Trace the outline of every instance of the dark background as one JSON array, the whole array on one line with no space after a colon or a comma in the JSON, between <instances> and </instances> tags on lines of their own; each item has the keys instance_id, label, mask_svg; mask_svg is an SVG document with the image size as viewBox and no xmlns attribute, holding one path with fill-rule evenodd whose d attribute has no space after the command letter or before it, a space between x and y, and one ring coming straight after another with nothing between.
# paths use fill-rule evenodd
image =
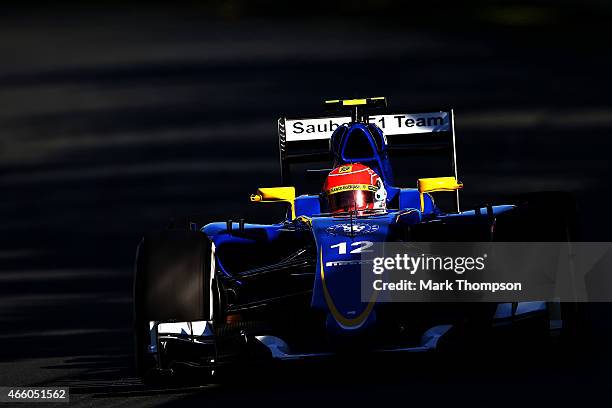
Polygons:
<instances>
[{"instance_id":1,"label":"dark background","mask_svg":"<svg viewBox=\"0 0 612 408\"><path fill-rule=\"evenodd\" d=\"M257 187L279 183L276 118L319 113L322 98L387 96L393 111L455 108L460 178L465 182L464 206L493 201L501 195L546 190L563 190L575 193L581 216L582 240L610 241L610 156L612 124L610 30L612 7L605 1L534 1L403 2L389 0L291 3L237 1L133 4L119 2L15 4L4 6L0 18L0 328L0 385L64 385L72 387L74 403L107 405L197 402L207 403L269 401L315 403L320 400L363 402L363 395L407 393L420 402L456 403L467 390L488 400L511 388L511 397L523 403L594 398L611 376L605 359L583 371L533 367L513 370L472 368L465 378L462 368L443 366L446 376L421 368L379 385L367 372L356 387L347 372L323 384L253 387L240 394L221 388L148 395L131 372L131 274L135 246L143 232L165 226L172 216L198 213L219 220L256 217L247 197ZM596 319L595 326L606 326L605 319Z\"/></svg>"}]
</instances>

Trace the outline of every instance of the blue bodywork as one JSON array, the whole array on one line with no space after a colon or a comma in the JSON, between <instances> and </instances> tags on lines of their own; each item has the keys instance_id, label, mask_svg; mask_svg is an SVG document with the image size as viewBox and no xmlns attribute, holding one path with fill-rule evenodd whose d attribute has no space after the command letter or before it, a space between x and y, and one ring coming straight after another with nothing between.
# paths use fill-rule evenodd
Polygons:
<instances>
[{"instance_id":1,"label":"blue bodywork","mask_svg":"<svg viewBox=\"0 0 612 408\"><path fill-rule=\"evenodd\" d=\"M284 222L270 225L246 224L239 235L234 232L240 227L235 222L229 232L227 223L215 223L206 225L202 230L214 244L218 251L229 245L246 247L257 242L272 245L285 239L287 230L310 233L316 246L316 258L310 305L312 309L326 314L325 325L327 331L333 333L355 333L365 330L376 322L378 306L375 301L362 303L360 287L360 266L358 262L360 256L359 251L366 242L387 242L393 239L392 228L425 223L483 219L483 214L495 216L512 209L511 205L491 207L457 213L445 213L436 206L431 196L426 193L423 212L420 208L420 197L417 188L402 188L395 186L386 140L380 129L375 124L353 123L338 127L331 137L330 146L334 166L359 162L372 168L382 177L387 191L387 212L380 214L350 217L325 214L325 201L320 194L301 195L294 201L296 220L288 216ZM235 285L243 284L239 273L227 266L223 256L218 256L218 265L220 272Z\"/></svg>"}]
</instances>

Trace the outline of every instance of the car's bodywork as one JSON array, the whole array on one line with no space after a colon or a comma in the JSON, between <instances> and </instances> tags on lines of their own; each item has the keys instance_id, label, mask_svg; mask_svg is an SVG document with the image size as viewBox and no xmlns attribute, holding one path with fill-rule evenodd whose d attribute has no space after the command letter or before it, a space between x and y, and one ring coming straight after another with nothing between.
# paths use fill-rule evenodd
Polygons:
<instances>
[{"instance_id":1,"label":"car's bodywork","mask_svg":"<svg viewBox=\"0 0 612 408\"><path fill-rule=\"evenodd\" d=\"M436 349L439 339L444 336L465 310L461 304L380 304L375 301L362 302L360 295L360 253L373 243L399 241L488 241L497 239L496 234L503 234L501 219L516 210L515 204L489 206L460 212L459 205L454 127L452 111L409 115L381 115L368 119L356 108L351 118L337 117L279 121L279 131L283 188L261 189L250 198L255 202L283 201L288 203L287 217L281 222L268 225L239 222L219 222L203 225L191 224L191 228L205 235L211 244L209 281L204 283L210 295L209 318L198 321L151 321L148 352L157 356L161 369L170 361L212 366L243 355L245 348L254 348L271 358L292 359L327 355L355 345L371 351L422 351ZM359 162L368 165L382 177L388 194L386 213L332 215L326 213L324 196L317 191L297 196L291 182L297 178L291 171L291 165L311 160L327 160L329 168ZM442 181L441 188L404 188L396 186L390 158L424 152L443 153L449 166L436 175L452 178L450 183ZM550 318L545 301L515 304L483 304L479 316L492 325L503 325L546 312ZM449 190L455 194L454 211L444 211L435 204L430 191ZM353 108L361 102L338 101L341 106ZM389 134L385 136L380 125L386 121ZM375 99L361 101L364 105L378 104ZM391 126L389 120L398 121Z\"/></svg>"}]
</instances>

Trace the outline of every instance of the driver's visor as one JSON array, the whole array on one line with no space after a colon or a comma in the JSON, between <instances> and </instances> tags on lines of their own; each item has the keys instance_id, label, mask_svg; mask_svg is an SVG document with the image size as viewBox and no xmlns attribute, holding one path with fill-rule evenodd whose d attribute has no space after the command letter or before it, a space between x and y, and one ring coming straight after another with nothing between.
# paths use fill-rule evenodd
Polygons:
<instances>
[{"instance_id":1,"label":"driver's visor","mask_svg":"<svg viewBox=\"0 0 612 408\"><path fill-rule=\"evenodd\" d=\"M367 186L372 188L371 189L365 190L346 190L333 193L329 192L327 195L328 204L328 208L331 213L354 211L361 211L370 208L372 208L375 201L375 186Z\"/></svg>"}]
</instances>

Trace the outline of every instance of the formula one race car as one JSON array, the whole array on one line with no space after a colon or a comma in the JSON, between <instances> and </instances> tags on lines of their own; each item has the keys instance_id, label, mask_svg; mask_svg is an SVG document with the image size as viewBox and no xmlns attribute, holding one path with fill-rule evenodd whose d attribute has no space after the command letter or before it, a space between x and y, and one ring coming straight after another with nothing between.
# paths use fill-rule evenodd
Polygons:
<instances>
[{"instance_id":1,"label":"formula one race car","mask_svg":"<svg viewBox=\"0 0 612 408\"><path fill-rule=\"evenodd\" d=\"M460 207L453 110L396 115L374 111L386 108L386 98L325 101L325 107L339 113L317 118L280 119L278 124L282 187L260 188L249 198L254 203L280 202L286 204L286 219L270 225L228 221L206 224L193 217L164 231L147 234L137 247L134 293L136 356L139 374L145 378L153 373L173 373L187 367L199 367L208 373L233 362L247 359L296 360L356 351L360 353L427 351L438 349L452 333L479 332L492 328L539 321L545 332L568 333L575 329L578 313L572 305L544 302L502 303L383 303L362 301L359 284L360 257L373 243L423 241L522 241L528 232L529 241L564 241L570 239L574 229L573 207L563 194L527 194L505 205L485 205L465 212ZM395 181L393 163L409 158L408 165L394 166L414 178L415 188L398 187ZM451 192L447 210L433 200L433 194L442 191ZM434 163L438 169L425 170Z\"/></svg>"}]
</instances>

